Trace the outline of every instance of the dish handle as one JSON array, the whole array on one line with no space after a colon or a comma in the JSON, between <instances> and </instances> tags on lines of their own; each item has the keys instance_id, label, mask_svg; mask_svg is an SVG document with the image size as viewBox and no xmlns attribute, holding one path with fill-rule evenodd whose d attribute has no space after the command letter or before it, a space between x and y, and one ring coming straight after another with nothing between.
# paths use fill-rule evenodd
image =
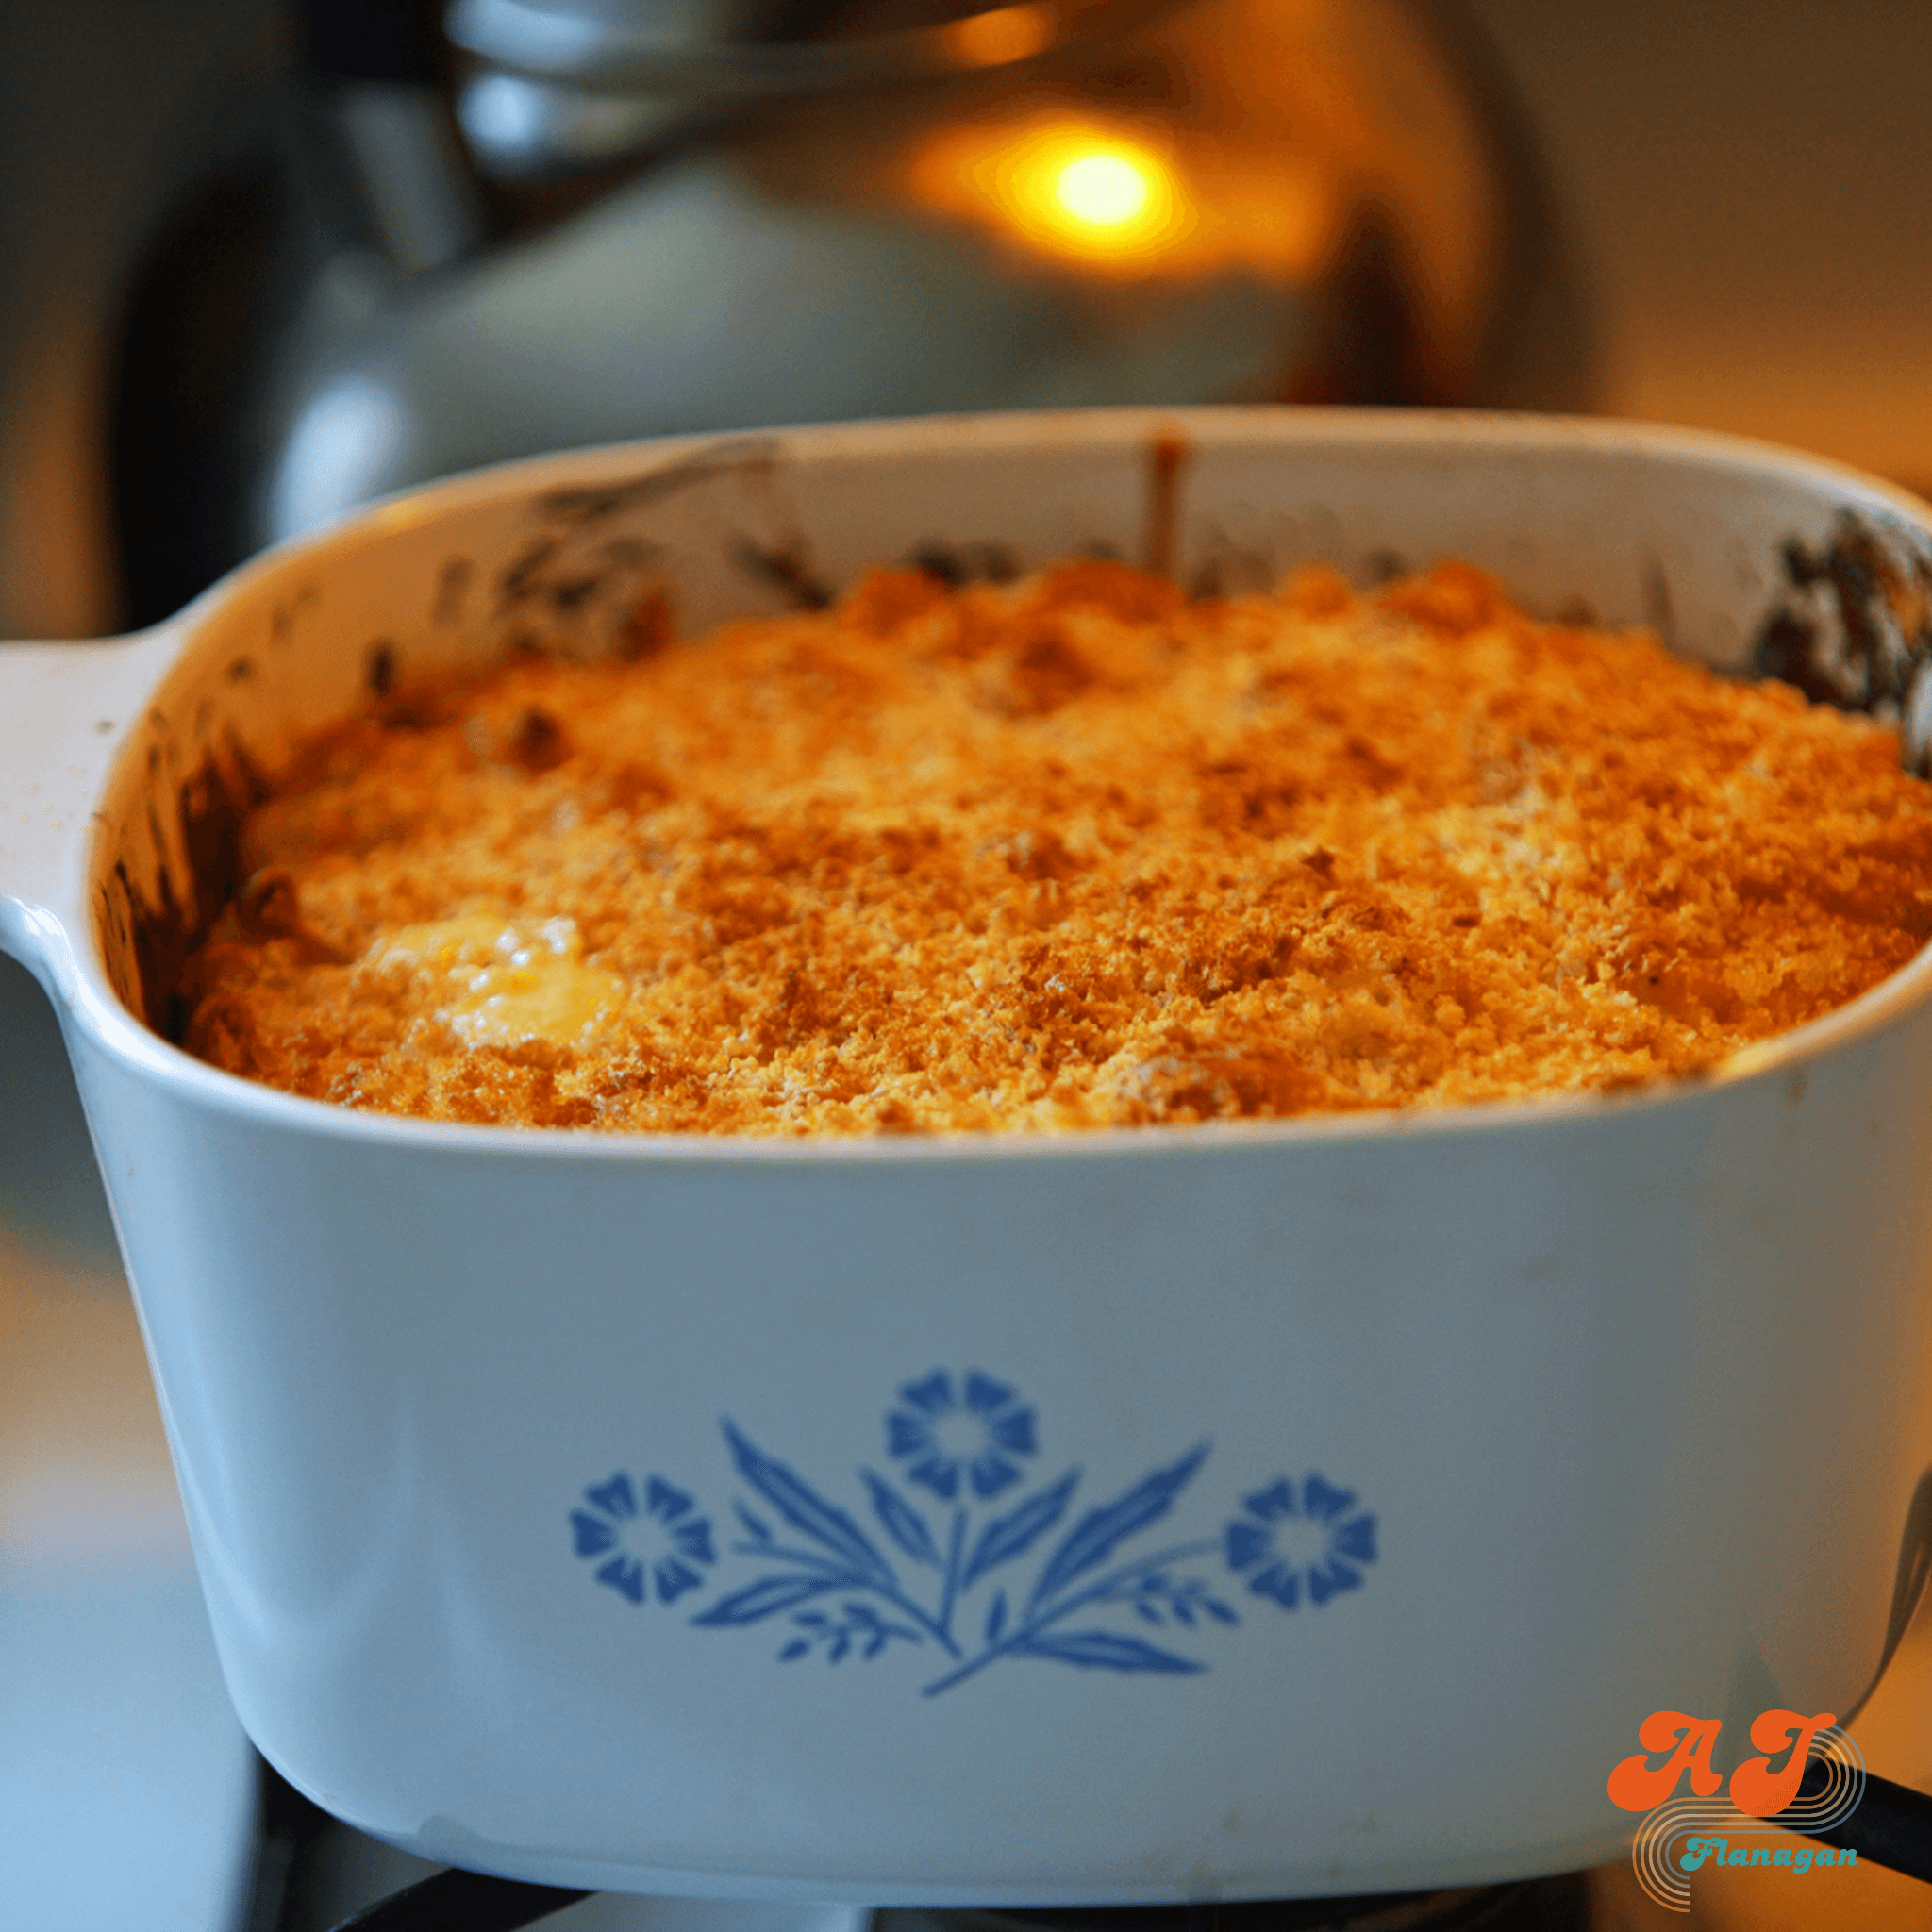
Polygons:
<instances>
[{"instance_id":1,"label":"dish handle","mask_svg":"<svg viewBox=\"0 0 1932 1932\"><path fill-rule=\"evenodd\" d=\"M0 642L0 946L48 981L62 947L65 924L85 902L84 866L88 831L108 770L180 639L174 623L134 636L58 642Z\"/></svg>"}]
</instances>

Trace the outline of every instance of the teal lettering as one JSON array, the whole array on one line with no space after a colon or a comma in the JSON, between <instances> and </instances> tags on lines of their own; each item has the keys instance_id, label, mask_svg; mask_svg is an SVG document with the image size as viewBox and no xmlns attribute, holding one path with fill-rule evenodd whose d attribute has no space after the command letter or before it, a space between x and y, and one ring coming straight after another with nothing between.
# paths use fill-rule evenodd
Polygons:
<instances>
[{"instance_id":1,"label":"teal lettering","mask_svg":"<svg viewBox=\"0 0 1932 1932\"><path fill-rule=\"evenodd\" d=\"M1790 1867L1792 1863L1792 1852L1789 1846L1781 1846L1774 1852L1772 1862L1774 1866Z\"/></svg>"},{"instance_id":2,"label":"teal lettering","mask_svg":"<svg viewBox=\"0 0 1932 1932\"><path fill-rule=\"evenodd\" d=\"M1701 1868L1710 1848L1705 1840L1695 1837L1687 1839L1684 1851L1678 1860L1681 1871L1693 1872Z\"/></svg>"},{"instance_id":3,"label":"teal lettering","mask_svg":"<svg viewBox=\"0 0 1932 1932\"><path fill-rule=\"evenodd\" d=\"M1744 1866L1749 1862L1749 1856L1747 1850L1740 1847L1729 1853L1725 1861L1728 1866Z\"/></svg>"},{"instance_id":4,"label":"teal lettering","mask_svg":"<svg viewBox=\"0 0 1932 1932\"><path fill-rule=\"evenodd\" d=\"M1814 1855L1812 1848L1807 1846L1796 1848L1794 1862L1794 1872L1801 1874L1810 1868Z\"/></svg>"},{"instance_id":5,"label":"teal lettering","mask_svg":"<svg viewBox=\"0 0 1932 1932\"><path fill-rule=\"evenodd\" d=\"M1840 1853L1837 1862L1840 1865L1855 1865L1858 1862L1856 1848L1845 1848Z\"/></svg>"},{"instance_id":6,"label":"teal lettering","mask_svg":"<svg viewBox=\"0 0 1932 1932\"><path fill-rule=\"evenodd\" d=\"M1769 1866L1772 1862L1771 1852L1768 1847L1758 1847L1752 1851L1750 1861L1751 1866Z\"/></svg>"},{"instance_id":7,"label":"teal lettering","mask_svg":"<svg viewBox=\"0 0 1932 1932\"><path fill-rule=\"evenodd\" d=\"M1821 1847L1815 1854L1813 1869L1818 1870L1833 1867L1837 1863L1832 1849Z\"/></svg>"}]
</instances>

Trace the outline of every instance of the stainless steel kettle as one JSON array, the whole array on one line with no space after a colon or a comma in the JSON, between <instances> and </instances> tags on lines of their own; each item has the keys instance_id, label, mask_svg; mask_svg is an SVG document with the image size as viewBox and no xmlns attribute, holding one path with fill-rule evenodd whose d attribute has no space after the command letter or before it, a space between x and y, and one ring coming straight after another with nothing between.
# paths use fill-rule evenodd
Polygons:
<instances>
[{"instance_id":1,"label":"stainless steel kettle","mask_svg":"<svg viewBox=\"0 0 1932 1932\"><path fill-rule=\"evenodd\" d=\"M395 8L313 0L308 74L272 113L247 273L229 245L199 279L179 243L150 271L131 308L118 422L120 539L135 621L162 614L239 557L375 495L456 469L575 442L777 423L1010 407L1257 400L1577 405L1588 398L1589 347L1541 179L1506 94L1458 15L1418 0L1036 0L969 12L945 0L460 0L410 41ZM183 324L213 280L221 308L206 331Z\"/></svg>"}]
</instances>

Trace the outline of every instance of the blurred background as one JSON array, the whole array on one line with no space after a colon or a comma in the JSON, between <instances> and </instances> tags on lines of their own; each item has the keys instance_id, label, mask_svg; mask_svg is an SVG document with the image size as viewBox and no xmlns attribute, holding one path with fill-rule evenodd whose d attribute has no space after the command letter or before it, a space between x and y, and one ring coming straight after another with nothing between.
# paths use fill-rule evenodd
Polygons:
<instances>
[{"instance_id":1,"label":"blurred background","mask_svg":"<svg viewBox=\"0 0 1932 1932\"><path fill-rule=\"evenodd\" d=\"M251 551L378 493L464 466L576 442L797 420L1045 404L1285 400L1582 409L1721 428L1795 444L1932 489L1932 9L1903 0L1624 1L1613 9L1511 0L1038 0L975 11L968 0L61 0L0 8L0 637L80 637L157 622ZM242 1925L307 1824L274 1810L218 1684L134 1320L50 1012L25 973L0 959L0 1927L212 1932ZM1932 1787L1932 1634L1924 1616L1858 1733L1875 1771ZM304 1924L402 1877L376 1849L339 1844ZM1932 1926L1918 1888L1863 1872L1842 1924Z\"/></svg>"}]
</instances>

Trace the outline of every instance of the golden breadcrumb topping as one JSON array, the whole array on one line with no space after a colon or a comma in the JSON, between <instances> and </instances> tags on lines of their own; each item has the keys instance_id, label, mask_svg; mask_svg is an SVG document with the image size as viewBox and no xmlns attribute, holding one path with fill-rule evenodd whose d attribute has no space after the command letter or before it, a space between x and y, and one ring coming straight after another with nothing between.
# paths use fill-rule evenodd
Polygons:
<instances>
[{"instance_id":1,"label":"golden breadcrumb topping","mask_svg":"<svg viewBox=\"0 0 1932 1932\"><path fill-rule=\"evenodd\" d=\"M1735 684L1671 658L1653 638L1531 622L1460 565L1359 596L1328 570L1303 570L1274 595L1186 603L1166 581L1111 563L1072 562L1008 588L951 588L914 571L873 574L829 611L737 624L621 664L513 660L488 675L412 690L310 741L243 834L251 878L191 968L192 1049L234 1073L346 1106L446 1120L628 1130L798 1135L1066 1128L1476 1102L1676 1076L1846 1002L1908 960L1932 930L1932 789L1898 770L1895 735L1772 684Z\"/></svg>"}]
</instances>

